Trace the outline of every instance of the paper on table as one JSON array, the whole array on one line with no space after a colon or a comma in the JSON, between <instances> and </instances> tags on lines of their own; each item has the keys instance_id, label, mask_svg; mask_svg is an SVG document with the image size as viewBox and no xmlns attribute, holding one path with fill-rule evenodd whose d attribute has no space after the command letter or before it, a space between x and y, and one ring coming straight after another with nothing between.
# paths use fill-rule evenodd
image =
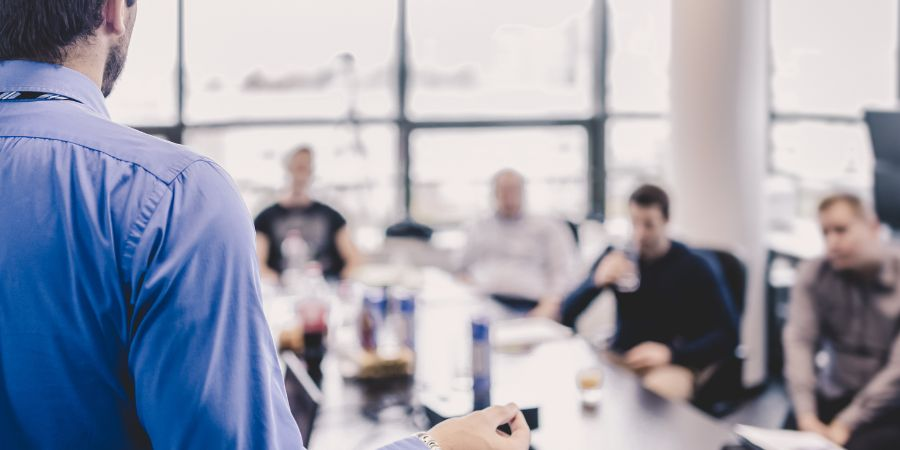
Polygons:
<instances>
[{"instance_id":1,"label":"paper on table","mask_svg":"<svg viewBox=\"0 0 900 450\"><path fill-rule=\"evenodd\" d=\"M819 435L814 433L784 430L773 430L741 425L737 425L734 429L736 434L751 444L763 450L845 450Z\"/></svg>"},{"instance_id":2,"label":"paper on table","mask_svg":"<svg viewBox=\"0 0 900 450\"><path fill-rule=\"evenodd\" d=\"M570 329L554 321L543 318L520 318L518 319L506 320L495 322L492 332L492 344L495 348L506 349L518 347L529 347L548 342L569 338L573 334Z\"/></svg>"}]
</instances>

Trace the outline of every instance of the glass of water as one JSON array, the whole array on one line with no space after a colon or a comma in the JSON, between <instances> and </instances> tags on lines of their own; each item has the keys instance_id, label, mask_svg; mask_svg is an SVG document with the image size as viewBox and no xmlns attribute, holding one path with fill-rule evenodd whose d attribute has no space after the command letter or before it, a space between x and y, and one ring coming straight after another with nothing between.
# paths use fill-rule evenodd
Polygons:
<instances>
[{"instance_id":1,"label":"glass of water","mask_svg":"<svg viewBox=\"0 0 900 450\"><path fill-rule=\"evenodd\" d=\"M590 367L579 370L576 377L576 382L580 395L581 401L583 408L590 410L596 409L600 402L601 398L601 390L604 379L604 373L602 367Z\"/></svg>"},{"instance_id":2,"label":"glass of water","mask_svg":"<svg viewBox=\"0 0 900 450\"><path fill-rule=\"evenodd\" d=\"M632 243L630 243L623 248L621 250L632 266L629 271L619 277L616 283L616 288L619 292L626 293L636 292L639 289L641 281L639 264L640 260L640 256L639 253Z\"/></svg>"}]
</instances>

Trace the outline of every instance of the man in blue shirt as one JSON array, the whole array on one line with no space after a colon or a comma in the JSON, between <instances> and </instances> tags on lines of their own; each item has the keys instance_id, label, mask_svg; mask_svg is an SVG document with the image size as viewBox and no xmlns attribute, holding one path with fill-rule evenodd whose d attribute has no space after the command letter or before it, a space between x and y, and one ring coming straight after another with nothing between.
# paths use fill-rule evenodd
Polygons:
<instances>
[{"instance_id":1,"label":"man in blue shirt","mask_svg":"<svg viewBox=\"0 0 900 450\"><path fill-rule=\"evenodd\" d=\"M0 5L0 448L129 448L302 448L300 434L289 410L271 336L261 310L252 223L231 179L215 164L182 148L110 122L104 102L123 66L136 11L134 0L4 0ZM478 449L525 450L530 436L521 414L512 405L490 409L437 426L425 436L411 437L387 448L418 450L433 442L445 450ZM512 435L497 433L496 426L510 422Z\"/></svg>"}]
</instances>

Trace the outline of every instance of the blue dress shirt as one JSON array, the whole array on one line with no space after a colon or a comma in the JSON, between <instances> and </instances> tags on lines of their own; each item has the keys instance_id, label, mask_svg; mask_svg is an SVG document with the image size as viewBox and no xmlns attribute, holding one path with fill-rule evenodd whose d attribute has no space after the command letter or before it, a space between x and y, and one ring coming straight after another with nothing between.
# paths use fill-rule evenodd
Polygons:
<instances>
[{"instance_id":1,"label":"blue dress shirt","mask_svg":"<svg viewBox=\"0 0 900 450\"><path fill-rule=\"evenodd\" d=\"M0 101L0 448L85 448L98 449L159 448L302 449L300 434L289 410L273 343L261 309L253 225L233 182L218 165L183 148L111 122L99 88L83 74L60 66L22 61L0 62L0 92L33 91L62 95L72 100ZM425 447L412 438L387 448L417 450Z\"/></svg>"}]
</instances>

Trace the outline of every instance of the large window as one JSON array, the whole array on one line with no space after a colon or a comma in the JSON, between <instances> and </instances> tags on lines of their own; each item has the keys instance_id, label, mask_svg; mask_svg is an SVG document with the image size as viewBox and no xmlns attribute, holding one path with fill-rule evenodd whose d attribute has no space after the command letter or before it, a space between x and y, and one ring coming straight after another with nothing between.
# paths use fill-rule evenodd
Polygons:
<instances>
[{"instance_id":1,"label":"large window","mask_svg":"<svg viewBox=\"0 0 900 450\"><path fill-rule=\"evenodd\" d=\"M311 147L314 152L315 176L312 187L315 197L331 205L360 224L385 225L398 216L396 144L396 131L390 126L371 126L358 128L342 126L297 127L274 126L199 130L185 133L185 142L193 149L214 159L230 173L240 188L251 212L256 213L278 200L285 194L288 180L284 169L288 156L301 145Z\"/></svg>"},{"instance_id":2,"label":"large window","mask_svg":"<svg viewBox=\"0 0 900 450\"><path fill-rule=\"evenodd\" d=\"M587 187L586 172L587 142L585 130L579 127L542 128L473 130L419 130L412 137L413 185L412 213L414 218L426 223L439 224L455 224L489 212L492 197L491 180L498 171L508 168L518 171L527 179L526 194L526 209L579 222L587 213Z\"/></svg>"},{"instance_id":3,"label":"large window","mask_svg":"<svg viewBox=\"0 0 900 450\"><path fill-rule=\"evenodd\" d=\"M669 66L671 23L671 0L609 0L608 42L609 54L607 60L609 65L608 108L612 113L644 113L657 114L669 112Z\"/></svg>"},{"instance_id":4,"label":"large window","mask_svg":"<svg viewBox=\"0 0 900 450\"><path fill-rule=\"evenodd\" d=\"M303 141L315 145L323 162L344 154L346 136L357 136L368 155L356 160L379 163L359 182L346 180L358 174L352 170L320 173L320 189L342 205L365 203L378 214L347 205L351 219L381 223L399 219L405 214L434 225L456 223L486 208L485 184L493 170L532 160L532 208L576 219L587 212L622 216L627 192L642 182L663 180L669 139L669 59L672 0L565 0L554 2L447 0L262 0L251 7L239 1L163 0L142 4L126 71L109 103L115 119L207 150L237 175L251 208L274 195L283 177L273 155ZM772 124L770 166L773 175L790 181L806 206L822 193L836 187L867 193L871 188L873 159L861 113L868 108L894 108L898 95L898 1L774 0L770 2ZM179 12L184 15L183 41L178 39ZM464 170L443 169L469 161ZM460 188L473 198L458 195Z\"/></svg>"},{"instance_id":5,"label":"large window","mask_svg":"<svg viewBox=\"0 0 900 450\"><path fill-rule=\"evenodd\" d=\"M606 207L606 215L611 218L623 218L627 216L627 202L633 190L643 183L658 183L665 179L664 169L669 153L669 121L658 119L611 119L607 124L607 150L606 157L609 162L606 189L607 202Z\"/></svg>"},{"instance_id":6,"label":"large window","mask_svg":"<svg viewBox=\"0 0 900 450\"><path fill-rule=\"evenodd\" d=\"M669 110L669 77L671 14L671 0L646 0L638 2L627 0L608 0L608 58L607 102L608 118L605 128L605 156L607 171L605 190L606 201L605 215L610 218L624 218L627 213L627 200L634 189L642 183L660 182L665 178L664 169L669 146L669 123L666 117Z\"/></svg>"},{"instance_id":7,"label":"large window","mask_svg":"<svg viewBox=\"0 0 900 450\"><path fill-rule=\"evenodd\" d=\"M186 144L220 162L235 178L252 213L281 196L285 180L282 161L288 151L305 142L316 148L316 195L338 207L351 221L380 227L407 216L434 226L455 226L490 209L489 181L496 171L511 166L527 176L529 209L578 222L590 213L617 212L621 193L638 183L659 178L667 133L670 0L564 0L553 2L446 0L262 0L251 7L241 1L163 0L142 6L127 71L110 103L116 119ZM607 167L616 174L606 183ZM606 196L605 185L618 187Z\"/></svg>"},{"instance_id":8,"label":"large window","mask_svg":"<svg viewBox=\"0 0 900 450\"><path fill-rule=\"evenodd\" d=\"M341 118L347 116L351 108L358 115L388 117L396 111L394 71L396 0L291 0L257 0L253 1L185 0L186 36L186 119L189 123L228 120L301 118Z\"/></svg>"},{"instance_id":9,"label":"large window","mask_svg":"<svg viewBox=\"0 0 900 450\"><path fill-rule=\"evenodd\" d=\"M869 195L872 187L873 158L867 130L862 120L863 110L892 108L896 105L898 78L897 68L898 4L897 0L874 0L863 2L848 2L840 0L776 0L771 2L770 30L773 68L771 82L773 117L771 140L772 149L770 163L773 174L793 180L794 188L799 194L800 216L810 216L816 199L830 190L841 189Z\"/></svg>"},{"instance_id":10,"label":"large window","mask_svg":"<svg viewBox=\"0 0 900 450\"><path fill-rule=\"evenodd\" d=\"M175 124L177 120L177 52L178 48L177 31L178 0L156 0L147 2L140 2L139 18L134 29L126 66L112 94L108 99L108 107L113 120L139 126L162 126Z\"/></svg>"},{"instance_id":11,"label":"large window","mask_svg":"<svg viewBox=\"0 0 900 450\"><path fill-rule=\"evenodd\" d=\"M559 0L551 2L524 2L517 0L414 0L409 2L409 43L411 70L410 113L413 118L530 117L574 116L587 117L592 112L593 41L591 0Z\"/></svg>"}]
</instances>

